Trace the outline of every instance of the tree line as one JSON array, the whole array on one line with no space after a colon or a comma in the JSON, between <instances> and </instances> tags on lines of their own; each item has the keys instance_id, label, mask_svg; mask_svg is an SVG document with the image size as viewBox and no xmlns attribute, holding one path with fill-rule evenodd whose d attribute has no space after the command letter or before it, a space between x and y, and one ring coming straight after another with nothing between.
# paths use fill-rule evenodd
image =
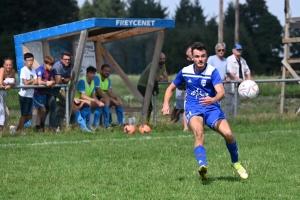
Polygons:
<instances>
[{"instance_id":1,"label":"tree line","mask_svg":"<svg viewBox=\"0 0 300 200\"><path fill-rule=\"evenodd\" d=\"M218 39L218 16L208 17L204 15L204 9L202 8L200 0L181 0L175 11L174 16L169 16L168 8L162 6L159 0L86 0L80 9L76 0L53 0L49 1L45 0L25 0L19 1L5 0L0 8L0 58L10 57L15 58L13 35L58 25L92 17L115 18L159 18L164 19L171 18L175 20L175 28L166 30L163 50L166 55L166 64L169 74L176 73L180 70L180 63L185 57L185 49L190 45L196 41L202 41L208 48L208 54L211 55L215 54L214 47ZM239 40L243 47L243 55L251 69L253 74L263 75L271 75L280 73L281 62L283 55L283 45L281 41L284 36L283 28L280 24L278 18L269 12L265 0L246 0L246 4L239 4L240 17L239 32ZM112 49L119 48L115 51L111 51L113 55L123 68L125 72L130 74L139 73L146 67L145 64L152 58L155 39L155 34L150 34L150 36L141 36L115 42L110 44L106 44L107 48ZM224 12L224 41L227 45L226 50L226 56L231 55L231 50L234 44L235 6L232 1ZM300 57L300 43L292 43L290 53L291 57ZM290 33L292 37L299 37L300 33L299 29L291 29ZM278 3L285 5L283 1Z\"/></svg>"}]
</instances>

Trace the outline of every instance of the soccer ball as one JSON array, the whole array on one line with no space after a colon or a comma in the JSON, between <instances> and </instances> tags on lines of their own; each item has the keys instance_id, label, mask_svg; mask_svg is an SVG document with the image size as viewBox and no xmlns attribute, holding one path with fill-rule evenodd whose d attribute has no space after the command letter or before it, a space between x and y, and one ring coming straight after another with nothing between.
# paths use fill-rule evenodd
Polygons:
<instances>
[{"instance_id":1,"label":"soccer ball","mask_svg":"<svg viewBox=\"0 0 300 200\"><path fill-rule=\"evenodd\" d=\"M131 134L133 134L135 131L135 126L133 125L125 125L123 129L124 133Z\"/></svg>"},{"instance_id":2,"label":"soccer ball","mask_svg":"<svg viewBox=\"0 0 300 200\"><path fill-rule=\"evenodd\" d=\"M143 134L144 133L150 133L151 130L149 126L147 125L141 125L139 128L139 132Z\"/></svg>"},{"instance_id":3,"label":"soccer ball","mask_svg":"<svg viewBox=\"0 0 300 200\"><path fill-rule=\"evenodd\" d=\"M252 99L258 96L259 91L259 87L258 86L254 81L250 80L246 80L244 81L239 85L238 90L239 95L246 99Z\"/></svg>"}]
</instances>

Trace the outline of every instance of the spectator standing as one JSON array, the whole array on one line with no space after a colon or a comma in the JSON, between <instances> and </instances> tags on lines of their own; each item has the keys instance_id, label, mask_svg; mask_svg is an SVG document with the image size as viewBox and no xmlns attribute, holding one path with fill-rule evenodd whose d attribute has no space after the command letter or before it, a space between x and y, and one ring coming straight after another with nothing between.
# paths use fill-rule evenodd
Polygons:
<instances>
[{"instance_id":1,"label":"spectator standing","mask_svg":"<svg viewBox=\"0 0 300 200\"><path fill-rule=\"evenodd\" d=\"M18 94L19 94L19 99L21 114L19 121L19 124L16 126L10 126L10 133L13 134L17 131L20 130L21 135L27 135L24 131L24 125L27 121L32 119L33 100L32 100L34 92L34 89L25 88L21 88ZM36 72L33 66L34 58L33 54L31 53L25 53L24 56L25 65L20 71L20 86L25 85L36 85L37 83L37 77Z\"/></svg>"},{"instance_id":2,"label":"spectator standing","mask_svg":"<svg viewBox=\"0 0 300 200\"><path fill-rule=\"evenodd\" d=\"M158 87L158 82L168 82L168 74L166 70L165 62L166 58L165 54L162 51L160 57L160 58L156 74L155 83L154 82L153 92L156 92L156 96L159 92ZM150 68L151 70L152 63L149 63L145 70L142 73L139 79L137 88L143 97L145 97L146 90L150 73ZM152 101L150 101L150 102L147 115L147 122L149 123L153 107L152 105Z\"/></svg>"},{"instance_id":3,"label":"spectator standing","mask_svg":"<svg viewBox=\"0 0 300 200\"><path fill-rule=\"evenodd\" d=\"M177 88L176 89L176 98L174 107L171 113L171 121L178 121L179 119L179 115L182 114L183 123L184 127L183 131L188 131L188 124L185 115L184 107L185 99L185 84L182 85ZM180 65L180 67L181 69L194 63L192 57L191 47L189 46L186 50L186 54L187 58L182 61Z\"/></svg>"},{"instance_id":4,"label":"spectator standing","mask_svg":"<svg viewBox=\"0 0 300 200\"><path fill-rule=\"evenodd\" d=\"M232 55L227 58L227 70L226 72L230 80L235 80L241 83L244 80L246 80L246 75L248 80L251 80L251 73L249 68L244 58L241 57L242 53L242 46L239 44L235 44L232 50ZM225 108L226 113L225 113L228 118L232 117L234 113L234 94L235 92L234 83L229 83L231 84L225 84L226 98L225 96L226 110ZM238 99L237 103L239 106L239 96L238 94Z\"/></svg>"},{"instance_id":5,"label":"spectator standing","mask_svg":"<svg viewBox=\"0 0 300 200\"><path fill-rule=\"evenodd\" d=\"M5 125L7 121L6 104L4 98L5 94L6 96L6 91L13 87L15 83L15 71L13 68L13 60L9 58L5 58L7 59L4 59L3 67L1 68L0 69L0 127L1 137L5 127Z\"/></svg>"},{"instance_id":6,"label":"spectator standing","mask_svg":"<svg viewBox=\"0 0 300 200\"><path fill-rule=\"evenodd\" d=\"M41 131L44 132L44 127L46 116L46 96L45 89L41 88L35 88L34 91L33 100L34 106L35 106L37 110L36 121L36 130L37 132ZM55 84L53 70L52 70L54 62L54 58L50 56L46 56L44 59L44 64L37 68L36 71L37 77L37 81L39 85L43 85L47 87L51 87Z\"/></svg>"}]
</instances>

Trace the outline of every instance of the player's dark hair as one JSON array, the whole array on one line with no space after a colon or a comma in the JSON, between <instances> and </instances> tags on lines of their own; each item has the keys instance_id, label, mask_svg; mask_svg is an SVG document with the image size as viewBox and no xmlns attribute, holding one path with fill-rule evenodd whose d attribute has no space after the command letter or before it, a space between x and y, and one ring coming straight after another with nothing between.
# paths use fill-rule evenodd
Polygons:
<instances>
[{"instance_id":1,"label":"player's dark hair","mask_svg":"<svg viewBox=\"0 0 300 200\"><path fill-rule=\"evenodd\" d=\"M206 46L202 43L200 42L196 42L193 44L192 45L191 47L192 51L193 54L193 50L196 49L200 51L205 50L207 50Z\"/></svg>"},{"instance_id":2,"label":"player's dark hair","mask_svg":"<svg viewBox=\"0 0 300 200\"><path fill-rule=\"evenodd\" d=\"M96 73L96 68L92 66L90 66L86 68L86 73L87 73L91 72Z\"/></svg>"},{"instance_id":3,"label":"player's dark hair","mask_svg":"<svg viewBox=\"0 0 300 200\"><path fill-rule=\"evenodd\" d=\"M31 53L25 53L24 56L24 60L26 60L28 58L34 58L33 54Z\"/></svg>"},{"instance_id":4,"label":"player's dark hair","mask_svg":"<svg viewBox=\"0 0 300 200\"><path fill-rule=\"evenodd\" d=\"M63 56L67 56L71 57L71 53L70 53L66 51L61 53L61 58L65 57Z\"/></svg>"},{"instance_id":5,"label":"player's dark hair","mask_svg":"<svg viewBox=\"0 0 300 200\"><path fill-rule=\"evenodd\" d=\"M104 64L101 66L101 70L102 70L107 67L110 68L110 65L106 64Z\"/></svg>"}]
</instances>

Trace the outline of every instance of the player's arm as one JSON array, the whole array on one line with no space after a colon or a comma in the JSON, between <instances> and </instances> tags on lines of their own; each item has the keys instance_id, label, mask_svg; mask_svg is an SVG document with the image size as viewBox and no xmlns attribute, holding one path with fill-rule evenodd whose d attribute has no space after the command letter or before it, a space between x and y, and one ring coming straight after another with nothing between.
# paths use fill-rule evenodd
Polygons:
<instances>
[{"instance_id":1,"label":"player's arm","mask_svg":"<svg viewBox=\"0 0 300 200\"><path fill-rule=\"evenodd\" d=\"M240 82L241 82L244 80L240 78L235 74L230 72L228 73L226 74L228 74L236 80Z\"/></svg>"},{"instance_id":2,"label":"player's arm","mask_svg":"<svg viewBox=\"0 0 300 200\"><path fill-rule=\"evenodd\" d=\"M101 107L105 106L103 102L99 101L97 97L96 96L95 92L93 92L92 95L93 102L94 102L100 107Z\"/></svg>"},{"instance_id":3,"label":"player's arm","mask_svg":"<svg viewBox=\"0 0 300 200\"><path fill-rule=\"evenodd\" d=\"M162 75L163 75L163 78L159 81L164 82L168 82L168 75L167 71L164 71Z\"/></svg>"},{"instance_id":4,"label":"player's arm","mask_svg":"<svg viewBox=\"0 0 300 200\"><path fill-rule=\"evenodd\" d=\"M163 107L161 111L163 114L164 115L170 114L169 113L169 102L172 96L173 91L176 89L176 85L172 82L168 87L165 92L164 98Z\"/></svg>"}]
</instances>

